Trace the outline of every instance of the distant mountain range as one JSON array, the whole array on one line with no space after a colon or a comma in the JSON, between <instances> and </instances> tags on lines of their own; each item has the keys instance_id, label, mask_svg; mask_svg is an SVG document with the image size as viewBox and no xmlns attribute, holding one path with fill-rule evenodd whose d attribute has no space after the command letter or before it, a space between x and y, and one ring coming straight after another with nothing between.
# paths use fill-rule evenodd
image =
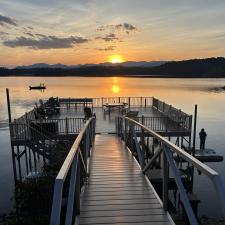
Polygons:
<instances>
[{"instance_id":1,"label":"distant mountain range","mask_svg":"<svg viewBox=\"0 0 225 225\"><path fill-rule=\"evenodd\" d=\"M92 64L79 65L69 66L61 64L50 65L42 63L32 65L28 66L17 67L13 69L4 68L0 68L0 76L36 76L57 77L68 76L99 77L121 76L128 77L163 77L170 78L168 77L181 78L225 78L225 58L221 57L216 58L196 59L185 60L181 61L175 61L167 62L163 61L145 62L127 62L114 64L110 63Z\"/></svg>"},{"instance_id":2,"label":"distant mountain range","mask_svg":"<svg viewBox=\"0 0 225 225\"><path fill-rule=\"evenodd\" d=\"M108 62L96 64L86 64L70 65L66 65L58 63L59 64L52 64L52 65L44 63L38 63L26 66L18 66L14 68L17 69L34 69L43 68L47 68L58 69L56 68L63 69L70 69L83 67L87 67L100 66L100 67L109 66L118 67L116 66L131 67L143 67L148 68L152 67L159 66L166 63L167 61L127 61L126 62L118 63L112 63Z\"/></svg>"}]
</instances>

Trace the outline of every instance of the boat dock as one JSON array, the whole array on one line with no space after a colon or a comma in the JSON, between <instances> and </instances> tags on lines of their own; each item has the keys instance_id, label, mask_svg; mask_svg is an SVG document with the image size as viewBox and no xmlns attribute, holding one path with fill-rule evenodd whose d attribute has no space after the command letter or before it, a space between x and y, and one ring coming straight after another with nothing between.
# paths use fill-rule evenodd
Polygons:
<instances>
[{"instance_id":1,"label":"boat dock","mask_svg":"<svg viewBox=\"0 0 225 225\"><path fill-rule=\"evenodd\" d=\"M50 163L55 151L57 151L57 143L70 146L65 160L55 180L50 225L64 224L68 225L75 224L100 224L105 225L152 224L156 225L174 224L174 215L182 213L188 219L189 223L194 225L198 224L196 213L193 208L188 194L192 192L192 188L186 188L185 182L193 188L193 177L195 169L205 175L213 182L216 192L221 200L221 205L225 210L225 191L223 183L219 174L201 162L182 148L182 145L191 150L192 126L192 116L172 106L153 97L120 97L116 98L57 98L53 101L58 103L53 108L48 101L43 104L36 115L36 108L21 117L10 122L11 139L15 182L22 182L28 173L38 172L38 165L44 165ZM160 178L161 192L157 192L152 180L147 175L156 169L160 170L162 175ZM171 179L175 187L173 196L171 200L169 183ZM22 167L22 157L25 163Z\"/></svg>"}]
</instances>

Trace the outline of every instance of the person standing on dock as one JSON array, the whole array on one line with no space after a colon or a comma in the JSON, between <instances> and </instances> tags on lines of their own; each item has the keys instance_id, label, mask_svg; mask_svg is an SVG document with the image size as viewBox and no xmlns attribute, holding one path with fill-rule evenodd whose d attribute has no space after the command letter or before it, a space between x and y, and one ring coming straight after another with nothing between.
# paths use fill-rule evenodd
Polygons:
<instances>
[{"instance_id":1,"label":"person standing on dock","mask_svg":"<svg viewBox=\"0 0 225 225\"><path fill-rule=\"evenodd\" d=\"M205 148L205 143L207 134L204 129L203 127L199 133L200 141L200 149L204 150Z\"/></svg>"}]
</instances>

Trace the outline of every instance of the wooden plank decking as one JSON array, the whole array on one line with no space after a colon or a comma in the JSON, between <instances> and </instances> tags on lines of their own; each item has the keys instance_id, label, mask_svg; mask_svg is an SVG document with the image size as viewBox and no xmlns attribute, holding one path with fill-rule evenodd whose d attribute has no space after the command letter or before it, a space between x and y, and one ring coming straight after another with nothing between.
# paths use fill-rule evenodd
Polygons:
<instances>
[{"instance_id":1,"label":"wooden plank decking","mask_svg":"<svg viewBox=\"0 0 225 225\"><path fill-rule=\"evenodd\" d=\"M115 224L119 225L138 224L140 225L149 224L165 225L174 224L169 221L167 214L163 210L152 188L150 187L136 162L132 156L116 135L96 135L95 144L94 149L92 153L90 165L90 176L88 185L85 190L82 198L82 202L80 220L81 225L93 224L104 225L111 225Z\"/></svg>"}]
</instances>

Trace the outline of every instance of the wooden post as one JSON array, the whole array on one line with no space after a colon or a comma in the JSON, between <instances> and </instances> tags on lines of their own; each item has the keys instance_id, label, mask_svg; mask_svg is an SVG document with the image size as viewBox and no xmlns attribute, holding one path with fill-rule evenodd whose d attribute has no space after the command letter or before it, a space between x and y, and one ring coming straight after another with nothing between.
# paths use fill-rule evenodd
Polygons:
<instances>
[{"instance_id":1,"label":"wooden post","mask_svg":"<svg viewBox=\"0 0 225 225\"><path fill-rule=\"evenodd\" d=\"M142 108L142 97L140 97L140 105Z\"/></svg>"},{"instance_id":2,"label":"wooden post","mask_svg":"<svg viewBox=\"0 0 225 225\"><path fill-rule=\"evenodd\" d=\"M145 100L145 109L147 105L146 97Z\"/></svg>"},{"instance_id":3,"label":"wooden post","mask_svg":"<svg viewBox=\"0 0 225 225\"><path fill-rule=\"evenodd\" d=\"M8 119L10 124L12 120L11 115L11 108L10 103L9 90L10 89L6 88L7 103L8 111Z\"/></svg>"},{"instance_id":4,"label":"wooden post","mask_svg":"<svg viewBox=\"0 0 225 225\"><path fill-rule=\"evenodd\" d=\"M130 98L129 96L128 100L129 110L130 108Z\"/></svg>"},{"instance_id":5,"label":"wooden post","mask_svg":"<svg viewBox=\"0 0 225 225\"><path fill-rule=\"evenodd\" d=\"M196 139L196 132L197 118L197 104L195 105L194 116L194 121L193 136L193 143L192 154L194 157L195 153Z\"/></svg>"}]
</instances>

